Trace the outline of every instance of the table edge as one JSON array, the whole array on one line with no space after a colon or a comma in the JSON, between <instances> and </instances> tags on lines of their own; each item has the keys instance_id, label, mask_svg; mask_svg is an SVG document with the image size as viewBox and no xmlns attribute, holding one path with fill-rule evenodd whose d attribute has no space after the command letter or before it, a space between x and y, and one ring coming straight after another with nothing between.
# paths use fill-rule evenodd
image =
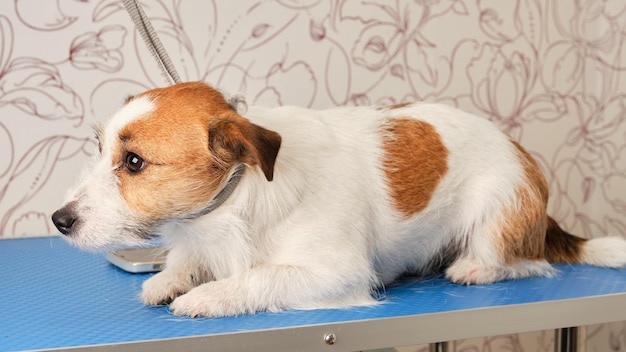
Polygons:
<instances>
[{"instance_id":1,"label":"table edge","mask_svg":"<svg viewBox=\"0 0 626 352\"><path fill-rule=\"evenodd\" d=\"M339 322L292 327L173 338L111 344L40 350L41 351L99 351L110 348L122 352L130 351L143 352L180 350L191 351L268 351L279 350L302 351L354 351L399 346L413 345L470 338L537 331L620 321L626 320L626 310L614 308L626 306L626 293L610 294L567 299L517 304L395 317ZM332 346L324 343L324 336L329 333L336 335L336 341Z\"/></svg>"}]
</instances>

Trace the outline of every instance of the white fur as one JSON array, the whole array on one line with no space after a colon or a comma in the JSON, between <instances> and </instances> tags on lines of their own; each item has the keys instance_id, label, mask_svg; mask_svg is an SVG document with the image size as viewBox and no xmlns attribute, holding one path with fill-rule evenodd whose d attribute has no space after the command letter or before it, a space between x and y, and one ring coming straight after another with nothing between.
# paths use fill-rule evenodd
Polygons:
<instances>
[{"instance_id":1,"label":"white fur","mask_svg":"<svg viewBox=\"0 0 626 352\"><path fill-rule=\"evenodd\" d=\"M606 237L593 239L586 242L583 248L582 257L583 262L588 264L606 267L621 267L626 265L626 243L622 237Z\"/></svg>"},{"instance_id":2,"label":"white fur","mask_svg":"<svg viewBox=\"0 0 626 352\"><path fill-rule=\"evenodd\" d=\"M448 270L448 277L458 282L481 283L533 275L549 275L554 271L546 261L520 261L513 265L503 263L486 231L502 214L504 208L515 195L515 189L523 180L523 169L508 138L485 120L443 105L415 104L404 108L390 110L360 107L315 111L291 107L268 109L251 107L245 117L254 123L281 134L282 143L270 183L256 167L248 168L236 189L224 204L211 213L193 220L173 220L150 229L163 237L171 248L166 269L144 283L142 297L146 304L159 304L173 300L171 308L174 313L195 316L224 316L294 308L303 309L373 304L372 290L391 281L406 271L419 271L438 256L443 248L457 241L466 248ZM393 205L382 168L381 127L392 116L417 118L434 126L448 149L448 172L444 175L426 209L406 220ZM68 199L77 202L84 222L92 225L72 237L82 247L101 248L107 245L135 243L140 239L126 233L124 228L139 220L124 203L112 174L109 152L104 153ZM623 265L626 261L624 240L590 242L584 253L591 262L607 266ZM113 118L106 131L105 150L114 148L115 130L154 109L151 102L140 99L132 101ZM598 260L606 250L614 254L603 262ZM621 252L610 250L613 245L621 246Z\"/></svg>"},{"instance_id":3,"label":"white fur","mask_svg":"<svg viewBox=\"0 0 626 352\"><path fill-rule=\"evenodd\" d=\"M120 142L117 139L119 131L126 125L149 114L154 108L154 104L146 98L138 98L127 104L112 117L103 132L104 139L100 141L102 152L96 152L91 162L83 169L77 185L69 191L66 197L66 203L73 203L76 211L86 221L81 221L80 235L66 238L80 247L95 250L104 250L115 244L123 243L127 245L140 245L146 241L128 230L135 229L138 221L131 210L124 202L119 192L111 191L118 189L118 182L114 172L119 165L118 161L112 160L112 154L113 146Z\"/></svg>"}]
</instances>

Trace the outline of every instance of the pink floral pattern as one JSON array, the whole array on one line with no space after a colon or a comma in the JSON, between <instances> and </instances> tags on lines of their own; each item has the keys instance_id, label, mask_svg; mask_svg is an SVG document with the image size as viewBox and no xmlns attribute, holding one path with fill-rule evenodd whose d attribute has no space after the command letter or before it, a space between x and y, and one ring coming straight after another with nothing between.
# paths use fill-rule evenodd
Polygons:
<instances>
[{"instance_id":1,"label":"pink floral pattern","mask_svg":"<svg viewBox=\"0 0 626 352\"><path fill-rule=\"evenodd\" d=\"M205 80L229 92L246 94L249 104L278 105L292 104L316 108L340 105L388 104L420 100L443 102L483 115L526 146L538 161L549 180L552 194L550 212L568 229L583 236L626 235L626 85L624 81L626 70L626 3L622 0L579 0L567 2L555 0L343 0L205 1L144 0L142 4L184 80ZM73 1L61 0L46 2L46 8L34 0L17 0L0 2L0 238L52 234L48 218L95 147L89 125L107 118L132 93L167 84L118 0ZM454 351L549 351L552 333L546 332L454 342ZM588 346L597 350L626 350L626 327L621 323L588 327Z\"/></svg>"},{"instance_id":2,"label":"pink floral pattern","mask_svg":"<svg viewBox=\"0 0 626 352\"><path fill-rule=\"evenodd\" d=\"M72 41L70 51L70 60L75 68L88 70L93 69L100 70L106 72L116 72L120 70L123 64L123 55L120 49L124 43L124 38L127 32L125 28L121 26L108 26L97 32L89 32L77 37Z\"/></svg>"}]
</instances>

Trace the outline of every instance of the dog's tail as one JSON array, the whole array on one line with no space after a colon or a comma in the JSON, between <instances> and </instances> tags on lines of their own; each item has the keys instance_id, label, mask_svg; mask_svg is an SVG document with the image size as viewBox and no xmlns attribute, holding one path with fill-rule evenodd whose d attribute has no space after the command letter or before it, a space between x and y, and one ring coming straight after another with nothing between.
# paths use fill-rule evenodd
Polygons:
<instances>
[{"instance_id":1,"label":"dog's tail","mask_svg":"<svg viewBox=\"0 0 626 352\"><path fill-rule=\"evenodd\" d=\"M548 261L556 263L581 263L606 267L621 267L626 266L626 239L619 237L609 237L590 239L585 239L577 237L563 230L552 218L548 217L548 226L546 234L545 253L545 257Z\"/></svg>"}]
</instances>

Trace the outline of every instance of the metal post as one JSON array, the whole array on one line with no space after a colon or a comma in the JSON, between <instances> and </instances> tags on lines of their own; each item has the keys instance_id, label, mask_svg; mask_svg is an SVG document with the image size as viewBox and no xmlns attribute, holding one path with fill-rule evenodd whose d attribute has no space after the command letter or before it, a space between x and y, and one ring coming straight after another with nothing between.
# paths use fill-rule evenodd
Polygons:
<instances>
[{"instance_id":1,"label":"metal post","mask_svg":"<svg viewBox=\"0 0 626 352\"><path fill-rule=\"evenodd\" d=\"M554 352L578 352L578 327L568 327L570 328L555 329L555 345Z\"/></svg>"},{"instance_id":2,"label":"metal post","mask_svg":"<svg viewBox=\"0 0 626 352\"><path fill-rule=\"evenodd\" d=\"M429 344L429 352L447 352L449 351L448 346L448 342L436 342L438 343L433 343Z\"/></svg>"}]
</instances>

